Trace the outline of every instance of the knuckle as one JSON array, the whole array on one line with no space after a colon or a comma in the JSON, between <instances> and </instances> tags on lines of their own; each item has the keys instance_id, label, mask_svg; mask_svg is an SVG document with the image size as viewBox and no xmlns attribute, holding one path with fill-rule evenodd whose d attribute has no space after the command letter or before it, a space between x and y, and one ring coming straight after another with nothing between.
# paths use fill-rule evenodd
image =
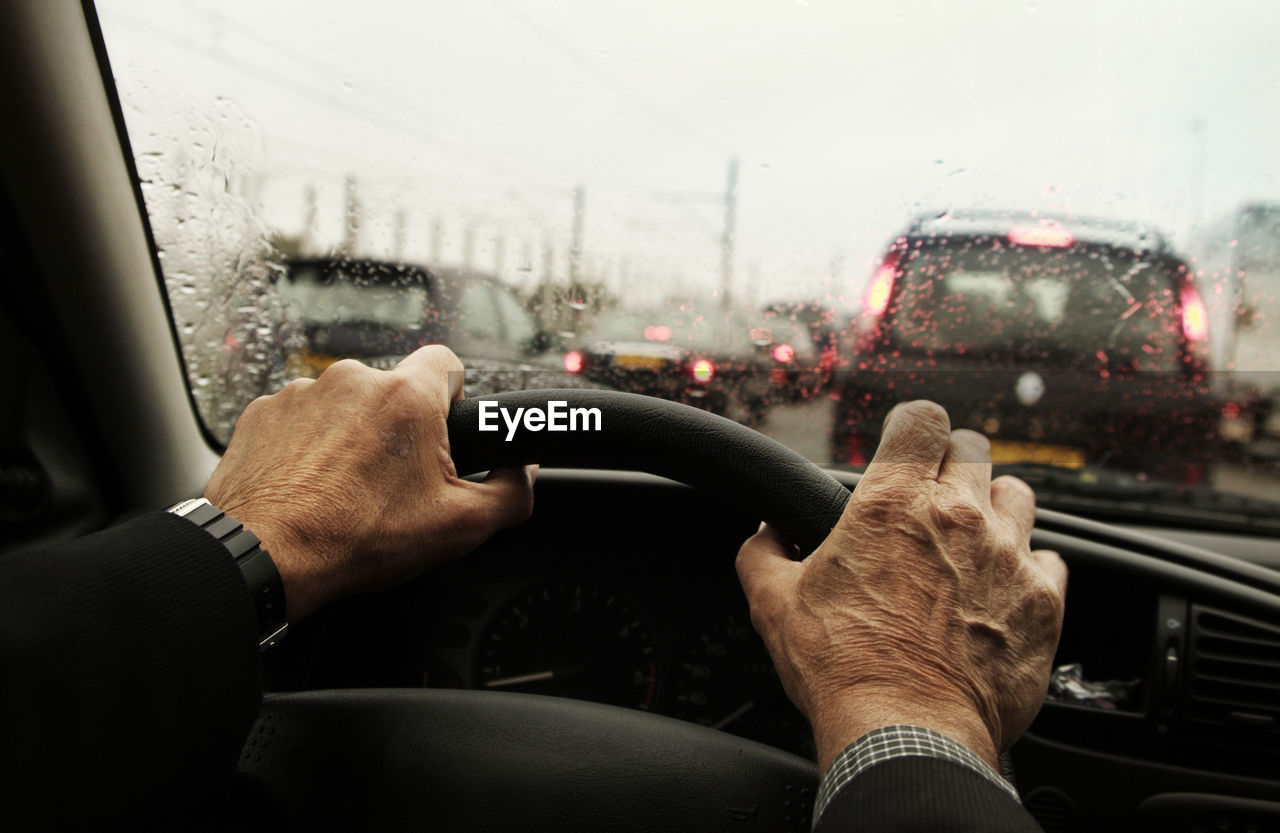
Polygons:
<instances>
[{"instance_id":1,"label":"knuckle","mask_svg":"<svg viewBox=\"0 0 1280 833\"><path fill-rule=\"evenodd\" d=\"M242 421L247 418L251 419L256 417L263 409L269 406L269 402L277 395L269 394L256 397L244 408L239 419ZM287 390L290 385L286 385L282 390Z\"/></svg>"},{"instance_id":2,"label":"knuckle","mask_svg":"<svg viewBox=\"0 0 1280 833\"><path fill-rule=\"evenodd\" d=\"M952 443L960 449L963 457L962 462L980 462L984 458L989 460L991 448L990 440L984 435L969 429L957 429L951 433Z\"/></svg>"},{"instance_id":3,"label":"knuckle","mask_svg":"<svg viewBox=\"0 0 1280 833\"><path fill-rule=\"evenodd\" d=\"M913 427L922 430L944 435L950 435L950 424L947 412L940 404L927 400L913 400L898 405L895 411L900 417L909 420Z\"/></svg>"},{"instance_id":4,"label":"knuckle","mask_svg":"<svg viewBox=\"0 0 1280 833\"><path fill-rule=\"evenodd\" d=\"M422 360L413 362L412 367L403 364L387 375L389 381L394 380L403 392L413 392L415 396L430 391L447 389L452 375L456 373L465 373L461 362L448 348L441 345L430 345L419 349Z\"/></svg>"},{"instance_id":5,"label":"knuckle","mask_svg":"<svg viewBox=\"0 0 1280 833\"><path fill-rule=\"evenodd\" d=\"M376 383L382 395L389 403L396 404L404 403L408 399L417 398L417 386L413 378L402 374L388 373L379 375Z\"/></svg>"},{"instance_id":6,"label":"knuckle","mask_svg":"<svg viewBox=\"0 0 1280 833\"><path fill-rule=\"evenodd\" d=\"M935 520L940 528L961 528L968 529L980 534L986 531L988 518L984 508L975 498L967 494L954 494L933 504Z\"/></svg>"},{"instance_id":7,"label":"knuckle","mask_svg":"<svg viewBox=\"0 0 1280 833\"><path fill-rule=\"evenodd\" d=\"M875 525L881 525L891 523L902 514L904 505L910 496L903 490L890 485L870 486L855 488L854 499L850 501L850 508L841 518L839 526L845 528L859 522L865 522Z\"/></svg>"},{"instance_id":8,"label":"knuckle","mask_svg":"<svg viewBox=\"0 0 1280 833\"><path fill-rule=\"evenodd\" d=\"M445 373L454 372L462 372L465 368L457 355L447 346L440 344L434 344L423 348L427 357Z\"/></svg>"},{"instance_id":9,"label":"knuckle","mask_svg":"<svg viewBox=\"0 0 1280 833\"><path fill-rule=\"evenodd\" d=\"M1042 621L1052 624L1061 624L1065 611L1065 601L1057 589L1046 579L1042 577L1037 577L1032 592L1031 600L1034 608L1040 612Z\"/></svg>"},{"instance_id":10,"label":"knuckle","mask_svg":"<svg viewBox=\"0 0 1280 833\"><path fill-rule=\"evenodd\" d=\"M1003 493L1004 497L1029 500L1034 504L1035 494L1031 487L1024 481L1012 475L1003 475L993 480L991 486L993 492Z\"/></svg>"},{"instance_id":11,"label":"knuckle","mask_svg":"<svg viewBox=\"0 0 1280 833\"><path fill-rule=\"evenodd\" d=\"M348 382L373 371L365 365L354 359L346 358L333 363L322 372L319 380L325 380L331 382Z\"/></svg>"},{"instance_id":12,"label":"knuckle","mask_svg":"<svg viewBox=\"0 0 1280 833\"><path fill-rule=\"evenodd\" d=\"M300 377L290 381L281 389L280 393L295 396L314 383L314 380L304 377Z\"/></svg>"}]
</instances>

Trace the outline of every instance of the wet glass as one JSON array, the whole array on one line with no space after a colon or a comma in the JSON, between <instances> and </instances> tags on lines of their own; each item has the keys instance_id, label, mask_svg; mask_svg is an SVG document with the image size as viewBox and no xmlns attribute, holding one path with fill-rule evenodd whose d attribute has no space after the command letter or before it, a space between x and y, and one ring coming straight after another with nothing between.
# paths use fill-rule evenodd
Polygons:
<instances>
[{"instance_id":1,"label":"wet glass","mask_svg":"<svg viewBox=\"0 0 1280 833\"><path fill-rule=\"evenodd\" d=\"M101 0L97 9L196 402L212 434L224 442L247 402L336 357L333 325L358 317L397 334L399 351L435 341L452 347L469 367L468 393L518 386L599 385L565 369L592 335L715 352L715 364L737 369L727 396L698 398L701 407L722 408L825 465L849 463L839 439L865 357L859 354L884 253L915 220L969 209L1022 211L1065 227L1094 218L1157 228L1188 269L1198 312L1175 277L1137 256L1108 263L1074 252L1031 248L923 254L906 261L891 321L897 351L981 350L1010 371L1032 356L1048 371L1128 356L1132 369L1174 372L1182 327L1203 327L1204 404L1214 413L1213 441L1201 449L1199 489L1280 498L1280 164L1280 111L1267 105L1280 89L1279 7L1250 1L1139 0L1122 4L743 2L558 3L301 2ZM328 258L359 265L355 272L421 270L421 283L287 279L297 262ZM674 377L654 390L688 399L688 370L672 363ZM978 426L1019 426L1025 413L984 413Z\"/></svg>"}]
</instances>

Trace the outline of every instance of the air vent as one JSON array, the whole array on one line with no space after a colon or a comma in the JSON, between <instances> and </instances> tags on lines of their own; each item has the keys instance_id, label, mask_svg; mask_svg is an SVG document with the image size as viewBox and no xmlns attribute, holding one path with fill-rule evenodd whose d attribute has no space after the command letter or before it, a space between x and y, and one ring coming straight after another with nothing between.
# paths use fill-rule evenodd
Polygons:
<instances>
[{"instance_id":1,"label":"air vent","mask_svg":"<svg viewBox=\"0 0 1280 833\"><path fill-rule=\"evenodd\" d=\"M1280 626L1193 605L1191 618L1190 663L1188 682L1187 715L1194 722L1248 729L1263 743L1275 743L1274 733L1280 733Z\"/></svg>"}]
</instances>

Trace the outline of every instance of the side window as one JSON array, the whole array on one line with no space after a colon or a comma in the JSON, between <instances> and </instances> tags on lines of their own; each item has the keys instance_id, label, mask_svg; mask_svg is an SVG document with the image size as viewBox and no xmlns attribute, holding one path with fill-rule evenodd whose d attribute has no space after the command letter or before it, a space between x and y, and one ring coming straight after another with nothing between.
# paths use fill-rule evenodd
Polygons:
<instances>
[{"instance_id":1,"label":"side window","mask_svg":"<svg viewBox=\"0 0 1280 833\"><path fill-rule=\"evenodd\" d=\"M500 319L490 286L481 282L471 282L464 286L460 299L458 317L461 324L461 331L467 338L483 341L498 341L500 334Z\"/></svg>"},{"instance_id":2,"label":"side window","mask_svg":"<svg viewBox=\"0 0 1280 833\"><path fill-rule=\"evenodd\" d=\"M505 327L506 340L517 350L528 350L533 346L537 331L532 315L523 307L511 292L503 288L497 288L494 293Z\"/></svg>"}]
</instances>

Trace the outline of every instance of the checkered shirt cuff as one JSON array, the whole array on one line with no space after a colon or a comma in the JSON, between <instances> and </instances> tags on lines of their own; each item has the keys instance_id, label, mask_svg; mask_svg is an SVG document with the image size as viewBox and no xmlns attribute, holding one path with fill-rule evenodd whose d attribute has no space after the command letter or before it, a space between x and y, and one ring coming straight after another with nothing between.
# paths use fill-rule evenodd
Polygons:
<instances>
[{"instance_id":1,"label":"checkered shirt cuff","mask_svg":"<svg viewBox=\"0 0 1280 833\"><path fill-rule=\"evenodd\" d=\"M940 733L926 728L904 725L893 725L871 731L849 746L837 757L822 780L817 794L812 818L815 827L828 802L851 780L872 766L895 758L906 757L929 757L943 759L966 766L1007 792L1017 801L1019 797L1014 787L968 748Z\"/></svg>"}]
</instances>

